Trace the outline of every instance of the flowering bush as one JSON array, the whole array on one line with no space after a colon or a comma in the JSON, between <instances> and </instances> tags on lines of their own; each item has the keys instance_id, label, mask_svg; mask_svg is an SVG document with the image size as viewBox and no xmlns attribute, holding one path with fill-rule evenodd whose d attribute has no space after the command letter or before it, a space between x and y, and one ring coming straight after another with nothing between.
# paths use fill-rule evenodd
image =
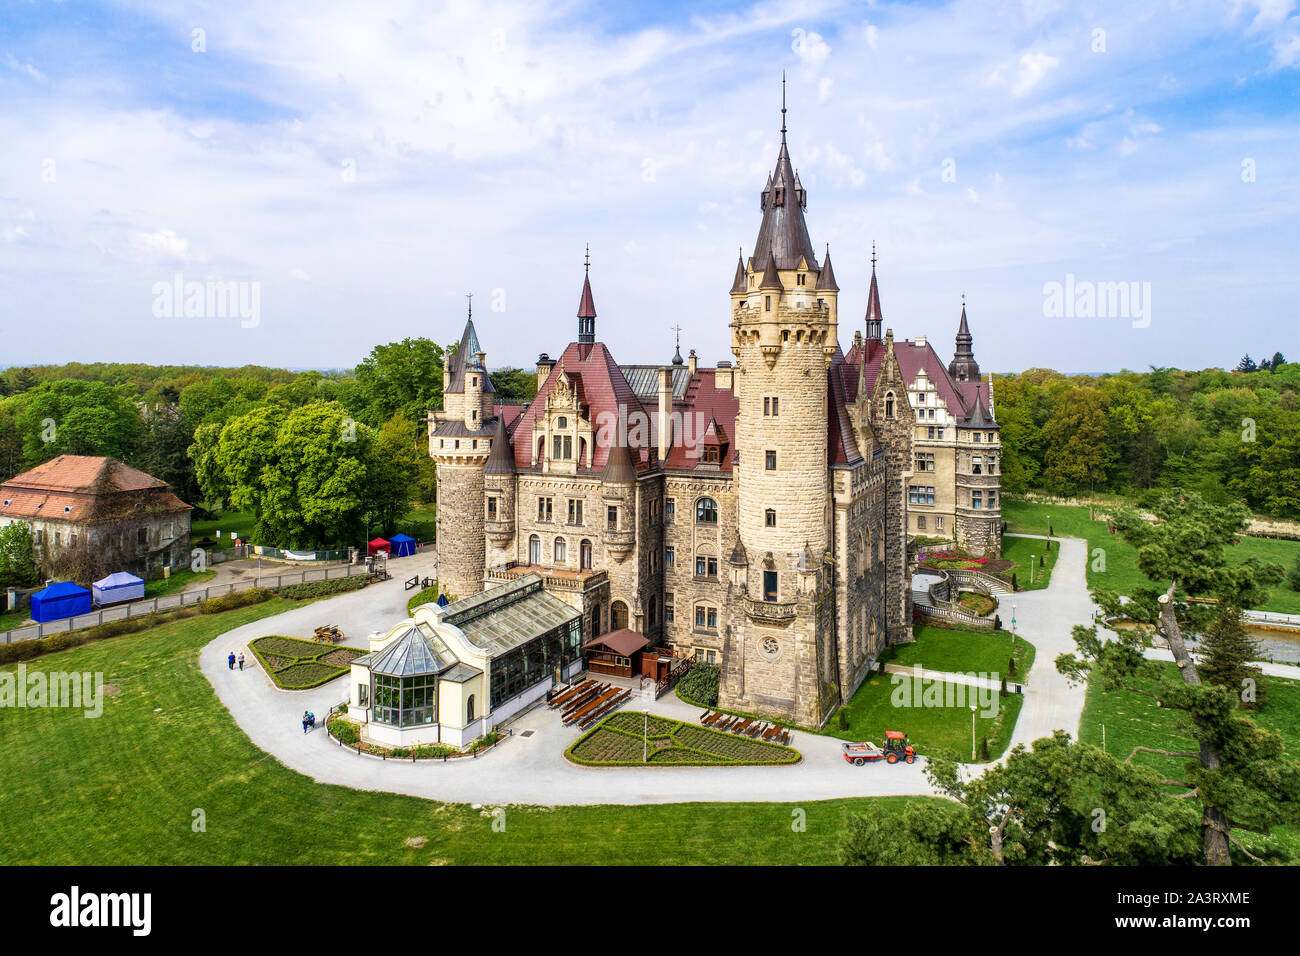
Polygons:
<instances>
[{"instance_id":1,"label":"flowering bush","mask_svg":"<svg viewBox=\"0 0 1300 956\"><path fill-rule=\"evenodd\" d=\"M950 551L939 551L920 554L919 565L925 568L937 569L982 570L988 559L984 557L975 557Z\"/></svg>"}]
</instances>

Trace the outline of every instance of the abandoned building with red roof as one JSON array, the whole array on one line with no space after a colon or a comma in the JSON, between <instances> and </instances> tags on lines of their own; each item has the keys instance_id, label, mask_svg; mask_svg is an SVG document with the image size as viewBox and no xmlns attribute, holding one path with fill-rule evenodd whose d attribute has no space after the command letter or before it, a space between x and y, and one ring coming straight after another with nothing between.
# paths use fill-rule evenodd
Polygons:
<instances>
[{"instance_id":1,"label":"abandoned building with red roof","mask_svg":"<svg viewBox=\"0 0 1300 956\"><path fill-rule=\"evenodd\" d=\"M805 223L806 192L789 158L784 122L776 165L761 193L762 220L752 256L737 262L729 294L733 362L701 368L694 353L665 365L620 365L596 335L596 311L588 267L580 295L577 336L556 359L539 356L537 397L525 406L497 404L472 316L444 373L444 407L430 413L430 452L438 466L437 548L440 585L460 598L531 572L541 573L549 589L582 611L584 642L627 628L675 654L715 663L720 669L719 706L818 727L866 678L883 647L912 640L908 535L944 536L978 552L995 552L1000 544L996 457L999 449L991 395L974 359L964 306L953 364L946 369L924 338L897 343L883 325L874 254L865 327L855 331L848 356L838 346L837 283L828 252L817 256Z\"/></svg>"},{"instance_id":2,"label":"abandoned building with red roof","mask_svg":"<svg viewBox=\"0 0 1300 956\"><path fill-rule=\"evenodd\" d=\"M61 455L0 484L0 526L19 520L31 526L37 560L46 575L70 577L84 586L106 573L129 571L146 578L162 574L163 568L179 568L190 564L191 507L176 496L165 482L110 457Z\"/></svg>"}]
</instances>

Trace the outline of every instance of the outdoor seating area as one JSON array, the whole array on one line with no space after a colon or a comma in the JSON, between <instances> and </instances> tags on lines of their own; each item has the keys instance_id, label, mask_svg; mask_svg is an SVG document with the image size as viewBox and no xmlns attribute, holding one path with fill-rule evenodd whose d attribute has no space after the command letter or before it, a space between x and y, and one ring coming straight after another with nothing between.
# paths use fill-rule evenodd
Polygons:
<instances>
[{"instance_id":1,"label":"outdoor seating area","mask_svg":"<svg viewBox=\"0 0 1300 956\"><path fill-rule=\"evenodd\" d=\"M705 710L700 717L701 724L708 728L737 735L787 745L790 740L790 732L781 725L754 718L748 718L731 715L718 711Z\"/></svg>"},{"instance_id":2,"label":"outdoor seating area","mask_svg":"<svg viewBox=\"0 0 1300 956\"><path fill-rule=\"evenodd\" d=\"M631 697L630 689L592 679L586 679L549 697L547 703L552 710L560 710L563 724L584 729L610 713Z\"/></svg>"},{"instance_id":3,"label":"outdoor seating area","mask_svg":"<svg viewBox=\"0 0 1300 956\"><path fill-rule=\"evenodd\" d=\"M344 637L340 628L336 625L323 625L315 628L314 632L315 640L324 643L339 643L343 641Z\"/></svg>"}]
</instances>

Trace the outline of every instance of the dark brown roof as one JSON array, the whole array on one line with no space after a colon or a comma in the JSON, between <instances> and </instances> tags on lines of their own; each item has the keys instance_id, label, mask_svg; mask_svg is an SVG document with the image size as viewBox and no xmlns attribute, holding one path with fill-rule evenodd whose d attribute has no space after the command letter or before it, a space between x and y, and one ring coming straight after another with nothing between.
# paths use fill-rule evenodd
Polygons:
<instances>
[{"instance_id":1,"label":"dark brown roof","mask_svg":"<svg viewBox=\"0 0 1300 956\"><path fill-rule=\"evenodd\" d=\"M743 257L738 257L738 261L736 271L731 290L732 293L744 293L747 289L747 276Z\"/></svg>"},{"instance_id":2,"label":"dark brown roof","mask_svg":"<svg viewBox=\"0 0 1300 956\"><path fill-rule=\"evenodd\" d=\"M771 289L783 291L783 286L781 282L777 270L776 261L773 254L769 253L760 285L761 290Z\"/></svg>"},{"instance_id":3,"label":"dark brown roof","mask_svg":"<svg viewBox=\"0 0 1300 956\"><path fill-rule=\"evenodd\" d=\"M589 276L584 278L584 283L579 306L578 308L577 317L584 318L595 318L596 314Z\"/></svg>"},{"instance_id":4,"label":"dark brown roof","mask_svg":"<svg viewBox=\"0 0 1300 956\"><path fill-rule=\"evenodd\" d=\"M606 483L628 483L635 482L637 473L627 446L623 427L616 427L614 438L601 479Z\"/></svg>"},{"instance_id":5,"label":"dark brown roof","mask_svg":"<svg viewBox=\"0 0 1300 956\"><path fill-rule=\"evenodd\" d=\"M582 645L584 650L595 648L604 648L622 656L628 657L649 645L649 640L642 635L627 628L623 628L605 634Z\"/></svg>"},{"instance_id":6,"label":"dark brown roof","mask_svg":"<svg viewBox=\"0 0 1300 956\"><path fill-rule=\"evenodd\" d=\"M775 168L761 196L763 216L753 256L755 262L764 263L770 255L775 256L778 269L796 269L801 259L806 260L809 269L819 269L804 217L806 195L792 167L785 139L784 133Z\"/></svg>"},{"instance_id":7,"label":"dark brown roof","mask_svg":"<svg viewBox=\"0 0 1300 956\"><path fill-rule=\"evenodd\" d=\"M514 474L516 470L513 452L509 440L504 415L496 418L496 427L492 440L492 446L484 470L484 474Z\"/></svg>"},{"instance_id":8,"label":"dark brown roof","mask_svg":"<svg viewBox=\"0 0 1300 956\"><path fill-rule=\"evenodd\" d=\"M827 249L822 269L815 286L815 291L839 291L833 271L829 250Z\"/></svg>"}]
</instances>

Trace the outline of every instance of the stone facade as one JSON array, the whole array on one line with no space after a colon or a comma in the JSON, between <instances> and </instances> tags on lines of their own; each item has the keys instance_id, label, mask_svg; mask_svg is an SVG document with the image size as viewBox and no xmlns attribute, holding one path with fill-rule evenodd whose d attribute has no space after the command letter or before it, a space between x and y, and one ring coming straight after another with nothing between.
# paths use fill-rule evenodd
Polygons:
<instances>
[{"instance_id":1,"label":"stone facade","mask_svg":"<svg viewBox=\"0 0 1300 956\"><path fill-rule=\"evenodd\" d=\"M846 357L838 345L837 285L830 259L813 250L804 220L806 194L790 161L783 131L777 164L762 194L763 219L752 257L737 262L730 292L731 360L702 369L694 353L664 365L618 365L595 334L596 311L588 277L580 298L578 336L557 359L538 358L538 397L526 407L494 405L490 393L471 391L487 365L471 319L446 375L444 409L430 413L430 451L439 464L439 577L458 596L534 570L583 614L584 639L627 626L674 653L718 664L721 706L818 726L862 683L884 646L911 640L907 499L917 433L909 382L891 331L881 331L874 269L871 289L876 311Z\"/></svg>"}]
</instances>

